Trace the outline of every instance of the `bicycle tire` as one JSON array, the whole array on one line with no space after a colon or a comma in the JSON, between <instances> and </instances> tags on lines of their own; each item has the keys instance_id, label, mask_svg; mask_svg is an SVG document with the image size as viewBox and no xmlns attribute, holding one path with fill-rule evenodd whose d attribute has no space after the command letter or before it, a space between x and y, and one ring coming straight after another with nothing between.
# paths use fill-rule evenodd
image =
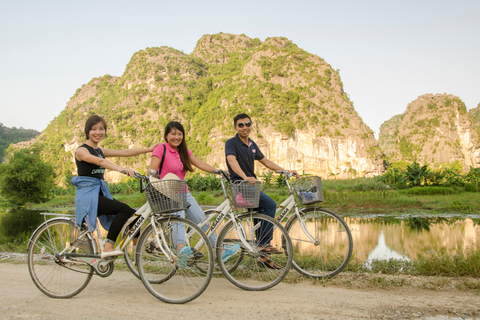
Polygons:
<instances>
[{"instance_id":1,"label":"bicycle tire","mask_svg":"<svg viewBox=\"0 0 480 320\"><path fill-rule=\"evenodd\" d=\"M311 241L304 232L297 215L292 215L286 225L293 247L293 267L301 274L311 277L320 279L333 277L345 269L349 262L353 251L353 241L350 229L344 220L336 213L330 210L323 208L309 207L301 210L300 215L307 223L307 227L316 242Z\"/></svg>"},{"instance_id":2,"label":"bicycle tire","mask_svg":"<svg viewBox=\"0 0 480 320\"><path fill-rule=\"evenodd\" d=\"M174 216L164 216L155 220L155 226L149 224L142 233L138 241L136 255L137 267L142 281L149 292L157 298L167 303L180 304L192 301L203 293L209 284L213 274L214 262L213 251L204 232L195 224L188 220ZM176 259L168 259L160 249L154 238L154 226L158 230L162 230L168 245L167 251L169 251L175 254L176 250L174 226L185 229L190 228L194 230L194 236L190 237L191 242L201 239L206 245L202 246L201 255L196 255L185 261L185 265L181 265ZM195 264L202 264L207 271L204 273L199 271ZM190 243L193 246L197 243Z\"/></svg>"},{"instance_id":3,"label":"bicycle tire","mask_svg":"<svg viewBox=\"0 0 480 320\"><path fill-rule=\"evenodd\" d=\"M140 276L138 270L136 266L135 253L136 255L136 247L137 246L133 245L133 241L132 239L123 249L124 253L124 257L123 258L127 267L130 271L136 278L140 279ZM129 229L125 228L122 238L126 238L129 231Z\"/></svg>"},{"instance_id":4,"label":"bicycle tire","mask_svg":"<svg viewBox=\"0 0 480 320\"><path fill-rule=\"evenodd\" d=\"M234 218L242 226L241 231L253 250L249 250L241 241L236 229L233 221L229 221L222 229L217 240L217 257L220 253L221 249L225 243L231 243L232 240L241 246L241 250L231 258L225 262L218 260L218 264L226 278L236 286L245 290L254 291L259 291L266 290L275 286L287 275L292 264L292 245L285 228L276 220L268 216L254 212L240 214ZM260 252L259 247L265 235L261 235L257 230L261 223L271 223L273 230L273 239L270 244L276 248L282 253L278 254L269 254ZM260 263L260 260L270 258L280 269L271 269L266 267L268 263ZM231 268L231 264L237 264L235 268ZM243 255L240 261L236 256Z\"/></svg>"},{"instance_id":5,"label":"bicycle tire","mask_svg":"<svg viewBox=\"0 0 480 320\"><path fill-rule=\"evenodd\" d=\"M236 263L230 265L229 272L232 272L240 263L243 258L243 254L241 254L237 256ZM219 275L223 274L217 263L216 265L213 274L215 275ZM204 211L205 215L206 216L207 216L211 213L217 211L214 209L208 209ZM197 264L197 268L202 272L206 272L205 268L203 268L203 266L199 264ZM213 252L215 253L215 260L217 260L218 259L216 255L216 248ZM230 244L234 242L233 238L230 242ZM221 230L221 228L217 228L216 230ZM228 222L228 220L225 221ZM227 242L229 241L224 241Z\"/></svg>"},{"instance_id":6,"label":"bicycle tire","mask_svg":"<svg viewBox=\"0 0 480 320\"><path fill-rule=\"evenodd\" d=\"M39 226L30 238L27 250L28 252L28 267L31 278L38 289L46 295L53 298L69 298L74 296L81 292L89 283L94 273L94 269L89 265L84 262L79 262L65 257L61 253L65 248L78 239L80 229L72 219L68 218L54 218L45 222ZM79 242L74 248L72 252L83 254L95 254L96 244L90 234L86 234L85 239L79 240Z\"/></svg>"}]
</instances>

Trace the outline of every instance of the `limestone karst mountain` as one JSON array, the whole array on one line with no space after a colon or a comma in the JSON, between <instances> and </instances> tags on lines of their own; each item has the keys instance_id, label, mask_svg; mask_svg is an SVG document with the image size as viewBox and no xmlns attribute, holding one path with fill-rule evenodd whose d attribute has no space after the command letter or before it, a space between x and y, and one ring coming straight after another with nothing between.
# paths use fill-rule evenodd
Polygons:
<instances>
[{"instance_id":1,"label":"limestone karst mountain","mask_svg":"<svg viewBox=\"0 0 480 320\"><path fill-rule=\"evenodd\" d=\"M188 133L187 143L196 156L220 168L225 168L224 142L234 134L232 118L238 113L246 112L253 118L254 124L251 137L256 141L267 157L286 168L295 169L328 178L332 176L349 177L380 174L383 169L382 153L371 129L363 123L345 92L338 72L320 57L306 52L284 37L269 38L262 42L245 35L219 34L202 36L191 55L168 47L148 48L135 53L121 77L106 76L95 78L77 90L64 110L53 120L36 141L42 143L46 159L54 163L59 175L63 176L75 173L73 155L74 149L84 141L83 127L86 118L93 113L104 115L108 124L108 136L103 145L108 148L123 148L148 146L157 141L163 141L163 126L171 120L177 120L183 123ZM144 155L137 158L117 159L120 163L145 171L149 162L149 156Z\"/></svg>"},{"instance_id":2,"label":"limestone karst mountain","mask_svg":"<svg viewBox=\"0 0 480 320\"><path fill-rule=\"evenodd\" d=\"M428 164L431 168L439 167L443 164L457 162L463 165L466 171L470 166L477 167L480 148L479 143L479 136L468 114L464 103L457 96L446 94L425 94L410 103L404 113L393 117L381 125L379 136L379 144L389 161L404 161L411 162L416 161L422 164Z\"/></svg>"},{"instance_id":3,"label":"limestone karst mountain","mask_svg":"<svg viewBox=\"0 0 480 320\"><path fill-rule=\"evenodd\" d=\"M478 133L479 132L480 134L480 103L479 103L476 108L473 108L468 111L468 114Z\"/></svg>"}]
</instances>

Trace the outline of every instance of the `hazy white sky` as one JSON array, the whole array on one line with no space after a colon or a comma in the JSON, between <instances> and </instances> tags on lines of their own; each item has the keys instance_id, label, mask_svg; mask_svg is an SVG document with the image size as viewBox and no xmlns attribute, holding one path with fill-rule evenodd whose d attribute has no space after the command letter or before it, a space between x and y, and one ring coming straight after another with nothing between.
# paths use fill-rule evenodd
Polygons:
<instances>
[{"instance_id":1,"label":"hazy white sky","mask_svg":"<svg viewBox=\"0 0 480 320\"><path fill-rule=\"evenodd\" d=\"M447 93L456 95L464 101L468 109L476 107L480 102L480 0L428 0L326 1L322 0L226 1L211 0L199 1L123 1L89 1L19 1L0 2L0 122L9 127L21 127L42 130L62 111L76 90L93 78L105 75L121 76L133 53L148 47L169 46L189 54L204 34L228 33L241 34L264 41L267 37L284 36L308 52L319 56L340 72L344 87L360 117L378 135L380 125L393 116L404 112L408 104L419 96L428 93Z\"/></svg>"}]
</instances>

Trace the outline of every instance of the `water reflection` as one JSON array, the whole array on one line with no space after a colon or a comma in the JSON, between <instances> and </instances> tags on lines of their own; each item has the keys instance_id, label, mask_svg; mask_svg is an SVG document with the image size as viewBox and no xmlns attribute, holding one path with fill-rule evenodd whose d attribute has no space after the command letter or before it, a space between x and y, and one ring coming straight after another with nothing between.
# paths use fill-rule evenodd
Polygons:
<instances>
[{"instance_id":1,"label":"water reflection","mask_svg":"<svg viewBox=\"0 0 480 320\"><path fill-rule=\"evenodd\" d=\"M419 256L443 253L450 255L463 254L480 249L480 216L476 215L471 216L405 217L386 216L364 217L344 217L352 232L354 246L353 251L354 258L367 263L372 260L404 259L416 260ZM42 223L44 218L39 211L32 211L21 208L11 209L7 212L0 208L0 244L28 239L37 226ZM332 238L335 234L337 238L328 239L330 244L336 246L341 246L345 241L338 237L343 233L331 232ZM307 226L312 231L313 226Z\"/></svg>"},{"instance_id":2,"label":"water reflection","mask_svg":"<svg viewBox=\"0 0 480 320\"><path fill-rule=\"evenodd\" d=\"M445 253L449 255L464 254L478 249L480 245L480 226L477 218L447 217L412 217L408 218L396 217L358 218L345 217L345 219L352 232L354 244L354 256L361 261L367 261L372 253L378 246L382 247L384 242L385 256L388 260L388 251L395 252L405 258L414 260L423 255Z\"/></svg>"},{"instance_id":3,"label":"water reflection","mask_svg":"<svg viewBox=\"0 0 480 320\"><path fill-rule=\"evenodd\" d=\"M6 210L0 208L0 244L19 242L27 240L39 225L44 222L44 216L40 214L40 211L34 211L21 208L14 208Z\"/></svg>"},{"instance_id":4,"label":"water reflection","mask_svg":"<svg viewBox=\"0 0 480 320\"><path fill-rule=\"evenodd\" d=\"M371 263L376 260L391 260L389 259L402 260L411 261L410 258L395 251L388 247L385 240L385 236L383 230L382 230L379 236L377 245L368 255L367 259L365 263L365 267L369 269L371 268Z\"/></svg>"},{"instance_id":5,"label":"water reflection","mask_svg":"<svg viewBox=\"0 0 480 320\"><path fill-rule=\"evenodd\" d=\"M16 209L11 209L7 212L0 212L0 244L9 243L19 241L26 239L30 236L37 226L39 226L43 221L43 217L38 214L32 214L32 211L21 208L14 208Z\"/></svg>"}]
</instances>

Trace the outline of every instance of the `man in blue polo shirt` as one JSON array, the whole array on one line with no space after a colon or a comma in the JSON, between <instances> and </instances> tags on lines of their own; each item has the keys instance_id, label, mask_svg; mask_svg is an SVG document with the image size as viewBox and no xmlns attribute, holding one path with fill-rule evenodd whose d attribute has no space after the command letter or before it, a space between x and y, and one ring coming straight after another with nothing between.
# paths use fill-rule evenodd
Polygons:
<instances>
[{"instance_id":1,"label":"man in blue polo shirt","mask_svg":"<svg viewBox=\"0 0 480 320\"><path fill-rule=\"evenodd\" d=\"M257 180L254 170L254 161L257 160L271 170L286 170L265 157L254 141L248 137L251 131L252 121L248 114L243 113L237 115L234 119L234 127L236 136L226 141L225 147L226 161L230 176L233 181L240 180ZM259 232L266 235L265 240L259 243L261 252L270 253L280 253L276 247L270 245L273 235L272 225L269 223L264 226L262 222ZM259 206L257 209L258 212L269 216L275 218L276 205L275 201L261 191ZM267 257L261 262L267 267L275 269L279 267L270 259ZM299 177L298 173L292 169L292 173Z\"/></svg>"}]
</instances>

